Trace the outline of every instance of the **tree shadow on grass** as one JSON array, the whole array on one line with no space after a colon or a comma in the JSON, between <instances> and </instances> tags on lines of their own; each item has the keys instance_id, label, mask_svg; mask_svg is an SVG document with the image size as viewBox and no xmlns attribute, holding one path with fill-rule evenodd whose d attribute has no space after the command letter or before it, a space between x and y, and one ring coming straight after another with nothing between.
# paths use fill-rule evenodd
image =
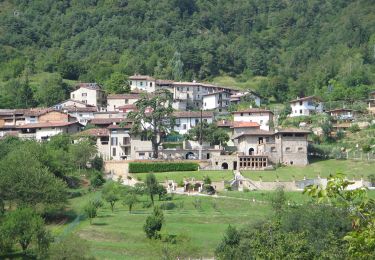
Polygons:
<instances>
[{"instance_id":1,"label":"tree shadow on grass","mask_svg":"<svg viewBox=\"0 0 375 260\"><path fill-rule=\"evenodd\" d=\"M92 223L93 226L105 226L109 224L107 223L102 222L98 223Z\"/></svg>"}]
</instances>

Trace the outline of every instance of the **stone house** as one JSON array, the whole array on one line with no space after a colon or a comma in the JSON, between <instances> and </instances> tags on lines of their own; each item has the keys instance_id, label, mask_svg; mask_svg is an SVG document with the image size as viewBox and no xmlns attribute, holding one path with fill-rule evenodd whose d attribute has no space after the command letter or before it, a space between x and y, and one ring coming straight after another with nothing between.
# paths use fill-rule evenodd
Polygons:
<instances>
[{"instance_id":1,"label":"stone house","mask_svg":"<svg viewBox=\"0 0 375 260\"><path fill-rule=\"evenodd\" d=\"M290 101L291 110L292 110L291 114L289 115L290 117L303 116L307 116L312 115L318 113L322 113L323 111L323 105L320 98L313 96L307 96L309 97L298 98L294 100Z\"/></svg>"},{"instance_id":2,"label":"stone house","mask_svg":"<svg viewBox=\"0 0 375 260\"><path fill-rule=\"evenodd\" d=\"M211 158L211 162L214 168L236 170L244 169L249 170L262 170L278 163L289 165L304 166L308 164L307 151L308 143L307 136L310 132L305 130L295 129L279 129L281 130L272 131L256 130L238 135L233 137L235 143L237 147L237 153L233 155L220 156Z\"/></svg>"}]
</instances>

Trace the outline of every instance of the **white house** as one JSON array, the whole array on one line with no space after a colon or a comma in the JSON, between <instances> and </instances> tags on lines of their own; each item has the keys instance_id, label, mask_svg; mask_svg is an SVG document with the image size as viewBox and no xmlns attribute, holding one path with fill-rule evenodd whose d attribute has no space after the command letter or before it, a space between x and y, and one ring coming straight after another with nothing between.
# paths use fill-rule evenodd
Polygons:
<instances>
[{"instance_id":1,"label":"white house","mask_svg":"<svg viewBox=\"0 0 375 260\"><path fill-rule=\"evenodd\" d=\"M231 95L230 100L231 104L237 104L244 100L253 100L258 107L260 106L261 102L260 96L256 93L253 91L249 91L245 92L241 92Z\"/></svg>"},{"instance_id":2,"label":"white house","mask_svg":"<svg viewBox=\"0 0 375 260\"><path fill-rule=\"evenodd\" d=\"M221 90L223 91L214 92L206 94L203 95L203 101L202 99L203 106L203 110L209 110L218 109L219 112L226 111L230 103L231 92L230 94L230 92L226 90Z\"/></svg>"},{"instance_id":3,"label":"white house","mask_svg":"<svg viewBox=\"0 0 375 260\"><path fill-rule=\"evenodd\" d=\"M213 112L209 112L205 111L201 113L200 111L177 111L179 112L174 112L173 115L176 119L174 130L178 132L182 135L187 133L191 128L193 128L200 123L202 117L203 122L212 123L214 115Z\"/></svg>"},{"instance_id":4,"label":"white house","mask_svg":"<svg viewBox=\"0 0 375 260\"><path fill-rule=\"evenodd\" d=\"M113 94L107 96L107 111L119 111L119 107L125 106L128 105L132 105L139 100L140 96L140 94Z\"/></svg>"},{"instance_id":5,"label":"white house","mask_svg":"<svg viewBox=\"0 0 375 260\"><path fill-rule=\"evenodd\" d=\"M65 107L94 107L96 106L87 105L89 104L76 100L69 99L67 100L63 101L51 107L56 110L61 110Z\"/></svg>"},{"instance_id":6,"label":"white house","mask_svg":"<svg viewBox=\"0 0 375 260\"><path fill-rule=\"evenodd\" d=\"M129 81L130 87L132 91L137 90L148 92L154 92L156 88L155 86L156 84L156 80L152 77L145 75L141 75L137 74L129 77Z\"/></svg>"},{"instance_id":7,"label":"white house","mask_svg":"<svg viewBox=\"0 0 375 260\"><path fill-rule=\"evenodd\" d=\"M63 133L70 134L76 133L80 131L83 125L76 121L74 122L51 122L33 123L23 125L16 128L20 131L19 136L21 138L30 139L34 139L38 141L46 141L50 139L50 137Z\"/></svg>"},{"instance_id":8,"label":"white house","mask_svg":"<svg viewBox=\"0 0 375 260\"><path fill-rule=\"evenodd\" d=\"M77 90L71 92L70 96L71 100L79 101L88 105L94 106L100 109L105 106L105 96L104 91L100 89L102 88L96 83L80 83Z\"/></svg>"},{"instance_id":9,"label":"white house","mask_svg":"<svg viewBox=\"0 0 375 260\"><path fill-rule=\"evenodd\" d=\"M318 113L322 113L323 111L323 106L321 101L320 98L313 96L307 96L309 97L298 98L294 100L290 101L291 108L292 112L291 111L290 117L303 116L307 116Z\"/></svg>"},{"instance_id":10,"label":"white house","mask_svg":"<svg viewBox=\"0 0 375 260\"><path fill-rule=\"evenodd\" d=\"M94 118L94 113L98 111L97 110L96 107L79 107L71 106L67 106L63 108L64 113L66 113L70 116L76 118L77 121L83 125L87 125L87 124L90 120Z\"/></svg>"},{"instance_id":11,"label":"white house","mask_svg":"<svg viewBox=\"0 0 375 260\"><path fill-rule=\"evenodd\" d=\"M252 108L250 109L233 112L234 118L234 122L255 122L259 124L261 130L269 131L272 127L273 117L273 112L269 110L256 108Z\"/></svg>"}]
</instances>

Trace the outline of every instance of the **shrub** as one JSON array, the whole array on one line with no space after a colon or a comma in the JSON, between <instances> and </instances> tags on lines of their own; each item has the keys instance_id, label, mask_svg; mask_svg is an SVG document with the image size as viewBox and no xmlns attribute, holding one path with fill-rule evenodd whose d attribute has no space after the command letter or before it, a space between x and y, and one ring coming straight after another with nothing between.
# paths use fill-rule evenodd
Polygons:
<instances>
[{"instance_id":1,"label":"shrub","mask_svg":"<svg viewBox=\"0 0 375 260\"><path fill-rule=\"evenodd\" d=\"M132 173L137 173L156 172L160 172L181 171L197 171L199 166L198 163L194 163L190 162L187 163L183 162L174 163L156 162L145 163L141 162L132 162L134 163L129 163L129 172Z\"/></svg>"},{"instance_id":2,"label":"shrub","mask_svg":"<svg viewBox=\"0 0 375 260\"><path fill-rule=\"evenodd\" d=\"M155 207L154 210L153 214L149 216L146 218L146 222L144 226L144 231L146 234L147 238L152 239L152 238L157 239L161 238L159 233L161 229L164 222L164 218L163 213L158 207Z\"/></svg>"},{"instance_id":3,"label":"shrub","mask_svg":"<svg viewBox=\"0 0 375 260\"><path fill-rule=\"evenodd\" d=\"M354 124L348 128L349 131L353 133L359 132L360 130L360 129L358 125L359 124Z\"/></svg>"},{"instance_id":4,"label":"shrub","mask_svg":"<svg viewBox=\"0 0 375 260\"><path fill-rule=\"evenodd\" d=\"M162 203L160 206L160 209L165 210L172 210L176 208L176 204L172 202L164 202L166 203Z\"/></svg>"},{"instance_id":5,"label":"shrub","mask_svg":"<svg viewBox=\"0 0 375 260\"><path fill-rule=\"evenodd\" d=\"M93 188L97 188L101 186L105 183L105 179L103 177L101 172L95 171L91 177L90 180L91 185Z\"/></svg>"}]
</instances>

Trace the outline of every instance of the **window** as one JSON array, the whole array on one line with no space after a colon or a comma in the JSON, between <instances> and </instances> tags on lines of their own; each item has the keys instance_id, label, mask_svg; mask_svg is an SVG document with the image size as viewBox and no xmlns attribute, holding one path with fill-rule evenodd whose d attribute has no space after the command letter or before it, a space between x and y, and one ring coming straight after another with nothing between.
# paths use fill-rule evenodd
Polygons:
<instances>
[{"instance_id":1,"label":"window","mask_svg":"<svg viewBox=\"0 0 375 260\"><path fill-rule=\"evenodd\" d=\"M299 105L302 106L303 104L302 100L301 102L300 100Z\"/></svg>"},{"instance_id":2,"label":"window","mask_svg":"<svg viewBox=\"0 0 375 260\"><path fill-rule=\"evenodd\" d=\"M132 85L132 81L130 81L130 85Z\"/></svg>"},{"instance_id":3,"label":"window","mask_svg":"<svg viewBox=\"0 0 375 260\"><path fill-rule=\"evenodd\" d=\"M206 108L207 105L205 101L204 105Z\"/></svg>"},{"instance_id":4,"label":"window","mask_svg":"<svg viewBox=\"0 0 375 260\"><path fill-rule=\"evenodd\" d=\"M240 116L243 116L243 113L241 113Z\"/></svg>"},{"instance_id":5,"label":"window","mask_svg":"<svg viewBox=\"0 0 375 260\"><path fill-rule=\"evenodd\" d=\"M116 148L114 146L112 149L112 156L116 156Z\"/></svg>"},{"instance_id":6,"label":"window","mask_svg":"<svg viewBox=\"0 0 375 260\"><path fill-rule=\"evenodd\" d=\"M139 156L145 156L145 153L139 153Z\"/></svg>"},{"instance_id":7,"label":"window","mask_svg":"<svg viewBox=\"0 0 375 260\"><path fill-rule=\"evenodd\" d=\"M127 99L125 99L125 104L128 104L129 102L129 100Z\"/></svg>"},{"instance_id":8,"label":"window","mask_svg":"<svg viewBox=\"0 0 375 260\"><path fill-rule=\"evenodd\" d=\"M153 84L151 83L153 82L150 82L150 86L151 88Z\"/></svg>"},{"instance_id":9,"label":"window","mask_svg":"<svg viewBox=\"0 0 375 260\"><path fill-rule=\"evenodd\" d=\"M189 91L189 87L187 87L187 91Z\"/></svg>"},{"instance_id":10,"label":"window","mask_svg":"<svg viewBox=\"0 0 375 260\"><path fill-rule=\"evenodd\" d=\"M72 99L76 98L75 97L75 94L72 94Z\"/></svg>"},{"instance_id":11,"label":"window","mask_svg":"<svg viewBox=\"0 0 375 260\"><path fill-rule=\"evenodd\" d=\"M111 145L113 146L117 146L118 142L118 138L116 137L111 137Z\"/></svg>"},{"instance_id":12,"label":"window","mask_svg":"<svg viewBox=\"0 0 375 260\"><path fill-rule=\"evenodd\" d=\"M185 124L182 125L184 130L188 129L187 128L187 125Z\"/></svg>"},{"instance_id":13,"label":"window","mask_svg":"<svg viewBox=\"0 0 375 260\"><path fill-rule=\"evenodd\" d=\"M271 152L276 152L276 147L271 147Z\"/></svg>"},{"instance_id":14,"label":"window","mask_svg":"<svg viewBox=\"0 0 375 260\"><path fill-rule=\"evenodd\" d=\"M260 124L263 124L263 120L260 120Z\"/></svg>"},{"instance_id":15,"label":"window","mask_svg":"<svg viewBox=\"0 0 375 260\"><path fill-rule=\"evenodd\" d=\"M140 85L141 86L143 86L143 82L141 80Z\"/></svg>"},{"instance_id":16,"label":"window","mask_svg":"<svg viewBox=\"0 0 375 260\"><path fill-rule=\"evenodd\" d=\"M200 87L198 85L197 90L200 91Z\"/></svg>"},{"instance_id":17,"label":"window","mask_svg":"<svg viewBox=\"0 0 375 260\"><path fill-rule=\"evenodd\" d=\"M300 110L300 114L302 114L302 110Z\"/></svg>"},{"instance_id":18,"label":"window","mask_svg":"<svg viewBox=\"0 0 375 260\"><path fill-rule=\"evenodd\" d=\"M301 152L304 150L303 147L298 147L298 151Z\"/></svg>"},{"instance_id":19,"label":"window","mask_svg":"<svg viewBox=\"0 0 375 260\"><path fill-rule=\"evenodd\" d=\"M291 152L291 148L290 147L286 147L285 150L287 152Z\"/></svg>"},{"instance_id":20,"label":"window","mask_svg":"<svg viewBox=\"0 0 375 260\"><path fill-rule=\"evenodd\" d=\"M189 99L189 94L187 94L187 99Z\"/></svg>"},{"instance_id":21,"label":"window","mask_svg":"<svg viewBox=\"0 0 375 260\"><path fill-rule=\"evenodd\" d=\"M82 93L82 97L87 97L87 93Z\"/></svg>"},{"instance_id":22,"label":"window","mask_svg":"<svg viewBox=\"0 0 375 260\"><path fill-rule=\"evenodd\" d=\"M198 125L199 123L199 119L195 119L195 125Z\"/></svg>"}]
</instances>

